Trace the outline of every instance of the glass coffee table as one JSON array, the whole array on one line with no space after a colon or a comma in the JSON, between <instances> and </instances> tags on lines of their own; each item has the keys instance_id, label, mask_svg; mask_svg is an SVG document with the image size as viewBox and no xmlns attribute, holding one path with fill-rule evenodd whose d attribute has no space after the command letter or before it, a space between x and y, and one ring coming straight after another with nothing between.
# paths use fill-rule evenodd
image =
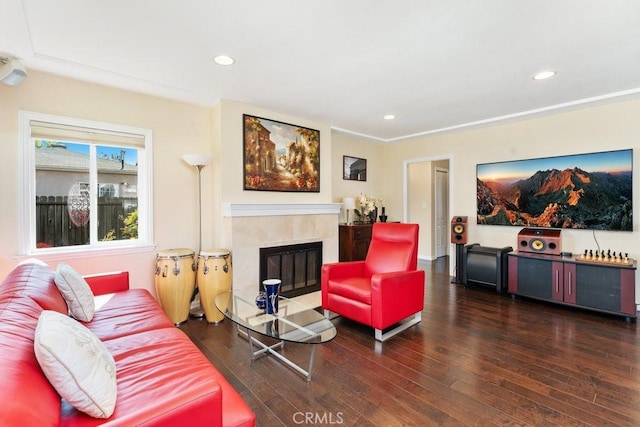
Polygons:
<instances>
[{"instance_id":1,"label":"glass coffee table","mask_svg":"<svg viewBox=\"0 0 640 427\"><path fill-rule=\"evenodd\" d=\"M270 353L310 381L314 360L316 344L328 342L336 336L337 331L333 324L320 313L310 307L291 299L279 297L279 309L277 314L268 314L256 306L257 293L249 290L232 290L218 295L215 299L216 306L224 315L238 326L238 333L248 339L251 361ZM285 342L301 344L311 344L311 352L307 371L276 350L284 348ZM279 340L276 344L268 345L258 339L255 334ZM260 349L254 351L254 344Z\"/></svg>"}]
</instances>

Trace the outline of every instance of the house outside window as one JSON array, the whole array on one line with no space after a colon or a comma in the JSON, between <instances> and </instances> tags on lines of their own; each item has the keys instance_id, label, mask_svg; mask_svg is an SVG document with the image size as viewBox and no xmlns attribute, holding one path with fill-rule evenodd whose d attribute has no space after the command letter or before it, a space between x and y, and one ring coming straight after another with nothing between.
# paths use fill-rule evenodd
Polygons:
<instances>
[{"instance_id":1,"label":"house outside window","mask_svg":"<svg viewBox=\"0 0 640 427\"><path fill-rule=\"evenodd\" d=\"M102 249L147 246L151 244L151 130L141 129L28 112L19 112L23 176L21 192L23 196L21 207L26 215L21 215L22 253L26 255L75 250Z\"/></svg>"}]
</instances>

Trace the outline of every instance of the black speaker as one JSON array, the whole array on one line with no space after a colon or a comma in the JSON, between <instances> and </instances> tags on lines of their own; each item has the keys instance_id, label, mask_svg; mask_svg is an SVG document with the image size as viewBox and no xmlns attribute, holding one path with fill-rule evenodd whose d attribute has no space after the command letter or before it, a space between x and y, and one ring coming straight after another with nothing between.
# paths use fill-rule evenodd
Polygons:
<instances>
[{"instance_id":1,"label":"black speaker","mask_svg":"<svg viewBox=\"0 0 640 427\"><path fill-rule=\"evenodd\" d=\"M451 243L458 244L467 244L467 237L468 233L467 228L467 216L454 216L451 221Z\"/></svg>"}]
</instances>

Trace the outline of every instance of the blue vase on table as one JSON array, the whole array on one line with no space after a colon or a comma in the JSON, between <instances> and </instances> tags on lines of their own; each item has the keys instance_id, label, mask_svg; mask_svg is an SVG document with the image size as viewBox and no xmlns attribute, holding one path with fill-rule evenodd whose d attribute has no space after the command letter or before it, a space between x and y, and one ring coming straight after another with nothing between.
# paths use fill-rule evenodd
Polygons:
<instances>
[{"instance_id":1,"label":"blue vase on table","mask_svg":"<svg viewBox=\"0 0 640 427\"><path fill-rule=\"evenodd\" d=\"M266 303L266 314L277 314L278 310L278 302L280 291L281 279L268 279L263 281L263 285L265 289Z\"/></svg>"}]
</instances>

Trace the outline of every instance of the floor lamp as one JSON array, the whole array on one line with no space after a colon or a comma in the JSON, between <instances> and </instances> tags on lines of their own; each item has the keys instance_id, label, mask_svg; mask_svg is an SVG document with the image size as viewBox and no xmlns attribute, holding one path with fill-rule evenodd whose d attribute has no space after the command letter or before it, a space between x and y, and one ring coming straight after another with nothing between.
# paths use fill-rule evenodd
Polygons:
<instances>
[{"instance_id":1,"label":"floor lamp","mask_svg":"<svg viewBox=\"0 0 640 427\"><path fill-rule=\"evenodd\" d=\"M212 156L203 154L186 154L181 157L185 162L194 167L198 170L198 247L195 256L198 257L202 248L202 207L201 172L204 167L211 163L212 159ZM190 312L191 317L201 318L205 315L199 306L193 308ZM192 301L194 300L198 292L198 288L196 287L193 294Z\"/></svg>"}]
</instances>

